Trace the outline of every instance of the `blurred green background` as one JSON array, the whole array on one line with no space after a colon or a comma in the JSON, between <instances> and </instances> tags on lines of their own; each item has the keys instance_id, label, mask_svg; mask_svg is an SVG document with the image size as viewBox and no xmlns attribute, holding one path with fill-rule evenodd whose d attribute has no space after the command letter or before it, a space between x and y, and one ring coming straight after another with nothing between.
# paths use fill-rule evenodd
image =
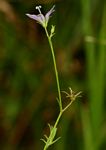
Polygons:
<instances>
[{"instance_id":1,"label":"blurred green background","mask_svg":"<svg viewBox=\"0 0 106 150\"><path fill-rule=\"evenodd\" d=\"M57 90L53 65L51 53L45 33L42 27L33 20L30 19L24 14L29 13L38 13L35 9L35 5L42 5L42 12L47 12L55 3L56 7L56 11L50 19L49 30L52 24L56 25L56 33L53 39L60 81L61 89L62 90L68 91L68 87L72 87L75 92L83 91L81 98L75 102L72 106L63 116L58 127L58 136L63 137L49 149L54 150L106 150L106 95L105 91L106 79L105 80L106 72L106 0L29 0L0 0L0 150L42 150L44 145L42 141L40 141L44 134L49 134L47 123L54 124L59 111L58 105L56 100L57 94L58 96ZM62 95L64 103L68 103L63 93Z\"/></svg>"}]
</instances>

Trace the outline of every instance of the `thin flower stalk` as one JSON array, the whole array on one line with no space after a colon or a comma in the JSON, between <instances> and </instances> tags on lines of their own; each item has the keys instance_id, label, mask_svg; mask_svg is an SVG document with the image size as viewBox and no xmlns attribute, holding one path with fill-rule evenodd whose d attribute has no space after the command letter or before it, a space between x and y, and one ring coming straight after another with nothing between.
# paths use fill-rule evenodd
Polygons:
<instances>
[{"instance_id":1,"label":"thin flower stalk","mask_svg":"<svg viewBox=\"0 0 106 150\"><path fill-rule=\"evenodd\" d=\"M57 85L58 93L59 98L58 96L59 100L60 112L62 111L62 105L61 92L60 87L58 74L56 62L54 51L52 42L51 37L52 36L49 36L47 29L46 27L45 30L48 40L50 47L52 55L54 66L55 73Z\"/></svg>"}]
</instances>

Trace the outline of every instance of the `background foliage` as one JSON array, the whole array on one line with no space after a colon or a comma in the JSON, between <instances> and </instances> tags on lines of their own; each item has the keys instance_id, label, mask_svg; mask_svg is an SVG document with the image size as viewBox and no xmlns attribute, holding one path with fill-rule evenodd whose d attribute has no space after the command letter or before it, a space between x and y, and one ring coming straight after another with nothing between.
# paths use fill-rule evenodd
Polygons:
<instances>
[{"instance_id":1,"label":"background foliage","mask_svg":"<svg viewBox=\"0 0 106 150\"><path fill-rule=\"evenodd\" d=\"M99 1L101 0L65 0L29 0L1 0L0 3L0 150L37 150L43 149L43 144L40 140L44 133L48 133L47 123L53 124L58 113L58 105L56 101L57 91L55 78L51 54L45 34L42 28L34 21L25 16L26 13L37 13L34 6L41 4L42 6L42 12L46 12L54 3L56 6L56 11L50 21L50 24L56 25L56 33L53 40L54 44L61 86L61 90L68 90L69 85L76 91L83 91L82 98L74 103L71 108L64 115L60 123L58 130L58 135L62 137L51 149L60 150L105 150L106 146L106 119L105 115L106 111L105 77L106 73L106 51L106 4L105 0ZM63 93L63 99L64 103L68 103Z\"/></svg>"}]
</instances>

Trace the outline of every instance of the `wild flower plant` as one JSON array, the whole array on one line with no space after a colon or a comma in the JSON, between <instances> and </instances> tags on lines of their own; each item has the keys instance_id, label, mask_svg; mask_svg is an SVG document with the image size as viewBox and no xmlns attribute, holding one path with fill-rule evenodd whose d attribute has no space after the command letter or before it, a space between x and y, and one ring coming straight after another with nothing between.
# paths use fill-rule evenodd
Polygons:
<instances>
[{"instance_id":1,"label":"wild flower plant","mask_svg":"<svg viewBox=\"0 0 106 150\"><path fill-rule=\"evenodd\" d=\"M63 92L67 95L65 96L71 99L70 100L69 104L63 108L61 94L60 86L59 81L58 72L56 62L53 46L52 39L53 35L54 37L55 31L55 26L53 25L51 26L51 30L50 35L47 29L48 23L51 15L55 10L55 5L45 14L47 15L43 15L41 11L41 6L36 6L36 8L39 12L39 14L38 15L30 14L25 14L30 18L36 20L37 22L38 23L44 28L46 35L47 36L51 51L54 65L54 69L56 78L58 94L58 98L57 99L59 106L60 111L58 116L56 120L54 125L52 125L48 124L50 131L50 132L49 136L45 135L44 136L45 138L40 140L42 140L45 143L44 148L43 150L47 150L49 147L50 146L56 142L61 138L59 136L56 140L55 138L57 131L57 126L62 115L71 105L76 99L78 97L80 97L81 92L75 93L69 86L69 93L65 92L67 91L61 91Z\"/></svg>"}]
</instances>

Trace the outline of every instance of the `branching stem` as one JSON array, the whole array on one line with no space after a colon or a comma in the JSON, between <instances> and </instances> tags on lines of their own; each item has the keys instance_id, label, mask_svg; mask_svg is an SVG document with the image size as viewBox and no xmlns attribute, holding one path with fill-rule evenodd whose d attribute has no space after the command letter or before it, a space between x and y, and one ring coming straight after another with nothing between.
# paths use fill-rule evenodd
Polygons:
<instances>
[{"instance_id":1,"label":"branching stem","mask_svg":"<svg viewBox=\"0 0 106 150\"><path fill-rule=\"evenodd\" d=\"M76 94L74 94L71 88L69 88L70 90L70 94L66 93L68 92L63 92L67 95L69 95L66 97L69 97L71 101L70 102L68 105L63 108L62 103L61 94L59 80L57 68L55 56L52 42L51 37L53 36L49 35L49 34L46 27L45 28L46 36L47 36L51 51L53 60L55 73L57 85L58 93L58 97L57 99L59 104L60 110L59 114L54 125L54 126L49 125L50 130L50 134L49 137L45 136L46 140L44 139L41 140L45 143L44 149L42 150L47 150L49 146L53 144L60 139L60 137L55 140L54 140L57 130L57 126L62 115L65 111L69 108L76 98L76 97L80 97L79 96L81 92L80 92Z\"/></svg>"}]
</instances>

